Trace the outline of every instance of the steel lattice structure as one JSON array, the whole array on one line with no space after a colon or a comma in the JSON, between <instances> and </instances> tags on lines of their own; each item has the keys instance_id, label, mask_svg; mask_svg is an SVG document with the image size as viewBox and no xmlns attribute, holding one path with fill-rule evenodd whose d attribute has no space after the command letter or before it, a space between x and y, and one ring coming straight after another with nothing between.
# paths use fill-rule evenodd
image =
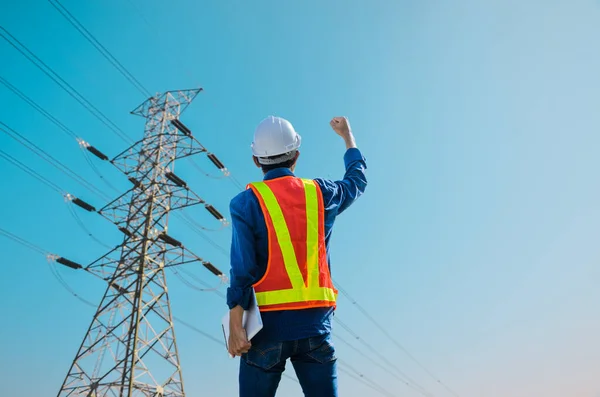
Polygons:
<instances>
[{"instance_id":1,"label":"steel lattice structure","mask_svg":"<svg viewBox=\"0 0 600 397\"><path fill-rule=\"evenodd\" d=\"M125 236L121 245L88 266L87 270L105 279L108 286L60 390L57 396L118 397L179 397L185 394L164 268L190 262L202 262L210 271L213 266L189 252L181 243L168 234L168 217L171 210L204 203L202 199L190 191L186 183L172 173L176 159L207 151L193 137L188 129L179 122L179 115L202 89L172 91L150 98L131 113L146 117L144 138L111 160L132 182L133 188L97 212L116 224ZM120 254L117 259L111 259L114 254Z\"/></svg>"}]
</instances>

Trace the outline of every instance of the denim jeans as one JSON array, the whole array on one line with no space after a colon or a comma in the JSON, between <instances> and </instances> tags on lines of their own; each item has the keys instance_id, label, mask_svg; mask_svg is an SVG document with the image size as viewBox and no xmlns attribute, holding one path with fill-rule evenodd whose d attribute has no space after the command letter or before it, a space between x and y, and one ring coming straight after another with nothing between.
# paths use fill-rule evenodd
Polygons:
<instances>
[{"instance_id":1,"label":"denim jeans","mask_svg":"<svg viewBox=\"0 0 600 397\"><path fill-rule=\"evenodd\" d=\"M265 341L251 347L248 353L242 355L240 362L239 383L239 397L274 397L288 358L289 358L293 366L305 396L310 397L337 397L337 371L335 351L330 334L318 336L294 341L276 342Z\"/></svg>"}]
</instances>

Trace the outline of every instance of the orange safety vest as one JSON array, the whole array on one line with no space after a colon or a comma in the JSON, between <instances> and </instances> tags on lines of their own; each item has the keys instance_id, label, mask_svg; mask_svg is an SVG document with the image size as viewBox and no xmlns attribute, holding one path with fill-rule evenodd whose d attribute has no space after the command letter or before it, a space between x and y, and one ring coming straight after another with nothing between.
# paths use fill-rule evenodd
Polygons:
<instances>
[{"instance_id":1,"label":"orange safety vest","mask_svg":"<svg viewBox=\"0 0 600 397\"><path fill-rule=\"evenodd\" d=\"M314 181L290 176L262 182L252 183L248 185L257 196L265 218L268 232L268 262L266 271L263 277L253 285L259 309L263 311L294 310L321 307L335 307L338 292L333 285L328 265L324 229L324 205L321 189Z\"/></svg>"}]
</instances>

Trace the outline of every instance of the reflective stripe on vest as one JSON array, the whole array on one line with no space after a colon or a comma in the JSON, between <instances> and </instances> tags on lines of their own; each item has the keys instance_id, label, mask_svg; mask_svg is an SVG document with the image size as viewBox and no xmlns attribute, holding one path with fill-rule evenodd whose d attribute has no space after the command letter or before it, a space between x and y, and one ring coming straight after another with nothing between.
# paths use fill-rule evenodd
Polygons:
<instances>
[{"instance_id":1,"label":"reflective stripe on vest","mask_svg":"<svg viewBox=\"0 0 600 397\"><path fill-rule=\"evenodd\" d=\"M317 188L314 181L302 179L306 202L306 221L307 225L306 250L307 279L306 284L299 266L287 223L277 199L270 187L265 182L255 183L250 185L261 199L271 219L273 230L277 239L276 243L280 247L286 272L292 285L292 289L286 289L263 291L256 291L258 306L281 305L306 302L313 302L310 307L335 306L337 291L332 288L320 286L319 279L320 272L319 227L320 209ZM260 281L255 285L260 285Z\"/></svg>"}]
</instances>

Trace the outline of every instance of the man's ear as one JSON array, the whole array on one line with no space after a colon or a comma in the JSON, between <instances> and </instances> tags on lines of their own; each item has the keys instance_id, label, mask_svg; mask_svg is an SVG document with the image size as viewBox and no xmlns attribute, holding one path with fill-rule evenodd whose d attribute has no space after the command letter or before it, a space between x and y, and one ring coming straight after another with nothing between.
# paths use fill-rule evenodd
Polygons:
<instances>
[{"instance_id":1,"label":"man's ear","mask_svg":"<svg viewBox=\"0 0 600 397\"><path fill-rule=\"evenodd\" d=\"M258 168L262 168L261 164L258 162L258 158L256 156L252 156L253 160L255 164Z\"/></svg>"},{"instance_id":2,"label":"man's ear","mask_svg":"<svg viewBox=\"0 0 600 397\"><path fill-rule=\"evenodd\" d=\"M297 162L298 159L300 155L300 151L297 151L295 155L293 163L291 167L290 168L292 172L294 172Z\"/></svg>"}]
</instances>

